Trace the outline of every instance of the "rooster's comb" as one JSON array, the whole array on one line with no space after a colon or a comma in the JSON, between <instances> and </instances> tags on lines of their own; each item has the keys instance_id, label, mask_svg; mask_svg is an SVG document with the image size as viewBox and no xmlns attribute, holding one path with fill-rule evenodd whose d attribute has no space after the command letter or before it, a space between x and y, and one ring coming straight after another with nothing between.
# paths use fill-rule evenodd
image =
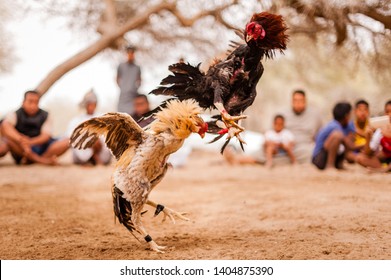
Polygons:
<instances>
[{"instance_id":1,"label":"rooster's comb","mask_svg":"<svg viewBox=\"0 0 391 280\"><path fill-rule=\"evenodd\" d=\"M282 16L274 14L267 12L262 12L260 13L253 14L250 22L257 22L262 26L265 31L266 35L261 41L257 43L258 46L265 50L265 55L270 58L274 56L274 50L280 50L282 53L286 48L289 36L286 33L287 29L288 29Z\"/></svg>"}]
</instances>

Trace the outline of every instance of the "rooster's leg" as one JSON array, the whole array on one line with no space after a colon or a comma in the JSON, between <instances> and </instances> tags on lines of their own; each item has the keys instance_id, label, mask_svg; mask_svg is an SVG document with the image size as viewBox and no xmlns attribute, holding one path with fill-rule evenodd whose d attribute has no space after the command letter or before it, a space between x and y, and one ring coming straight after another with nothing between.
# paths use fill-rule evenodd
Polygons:
<instances>
[{"instance_id":1,"label":"rooster's leg","mask_svg":"<svg viewBox=\"0 0 391 280\"><path fill-rule=\"evenodd\" d=\"M230 139L234 137L236 137L239 141L241 144L241 146L246 143L240 135L240 133L244 131L244 128L239 125L236 126L238 127L227 127L226 123L222 121L218 121L217 120L216 125L222 129L219 133L218 131L219 134L223 134L227 133L227 138Z\"/></svg>"},{"instance_id":2,"label":"rooster's leg","mask_svg":"<svg viewBox=\"0 0 391 280\"><path fill-rule=\"evenodd\" d=\"M164 252L165 247L157 245L156 243L148 233L144 227L141 221L141 215L138 213L141 213L142 207L141 208L133 207L134 215L132 215L132 221L136 230L141 233L142 237L143 235L145 240L149 245L151 250L161 253L165 253Z\"/></svg>"},{"instance_id":3,"label":"rooster's leg","mask_svg":"<svg viewBox=\"0 0 391 280\"><path fill-rule=\"evenodd\" d=\"M232 116L228 114L223 105L221 102L215 102L214 104L219 111L222 117L222 122L216 124L222 128L221 134L222 133L226 133L228 134L228 138L231 138L236 137L242 145L247 143L240 137L240 133L244 131L245 129L236 122L241 121L239 120L244 119L248 117L246 115L236 116Z\"/></svg>"},{"instance_id":4,"label":"rooster's leg","mask_svg":"<svg viewBox=\"0 0 391 280\"><path fill-rule=\"evenodd\" d=\"M234 127L243 131L244 131L244 128L237 124L237 121L247 118L247 116L245 115L236 116L232 116L227 112L222 103L223 102L215 102L214 104L220 113L222 117L222 121L225 123L228 128L230 127Z\"/></svg>"},{"instance_id":5,"label":"rooster's leg","mask_svg":"<svg viewBox=\"0 0 391 280\"><path fill-rule=\"evenodd\" d=\"M223 96L225 91L230 90L218 83L219 82L215 82L211 84L214 86L214 98L213 103L216 108L220 113L222 117L223 122L226 124L227 128L231 127L235 127L235 128L244 130L243 128L239 126L236 122L247 117L246 115L236 116L232 116L228 113L223 104L224 104L222 96Z\"/></svg>"},{"instance_id":6,"label":"rooster's leg","mask_svg":"<svg viewBox=\"0 0 391 280\"><path fill-rule=\"evenodd\" d=\"M155 215L156 217L162 210L164 214L163 222L165 221L167 216L169 217L171 221L175 224L175 218L177 218L183 220L188 221L190 220L186 217L184 216L188 213L180 213L173 210L160 204L158 204L150 200L147 200L146 204L156 208Z\"/></svg>"}]
</instances>

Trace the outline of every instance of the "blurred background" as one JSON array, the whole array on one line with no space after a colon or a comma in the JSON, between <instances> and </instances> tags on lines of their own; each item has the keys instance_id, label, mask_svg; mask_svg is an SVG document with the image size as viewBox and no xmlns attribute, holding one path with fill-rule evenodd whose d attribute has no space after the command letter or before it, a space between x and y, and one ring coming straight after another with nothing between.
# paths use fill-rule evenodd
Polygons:
<instances>
[{"instance_id":1,"label":"blurred background","mask_svg":"<svg viewBox=\"0 0 391 280\"><path fill-rule=\"evenodd\" d=\"M93 88L99 98L98 109L101 113L115 110L120 93L115 81L117 65L125 59L124 47L129 44L137 46L136 63L142 68L142 80L141 93L146 94L157 86L168 73L167 67L181 58L194 65L201 63L201 68L205 70L214 58L224 57L231 41L241 42L234 29L242 30L254 12L268 11L283 15L289 28L290 40L286 54L278 54L275 59L263 61L265 70L258 86L258 95L253 106L246 112L249 116L244 127L261 133L270 127L274 115L290 106L291 92L299 88L306 91L310 105L316 107L326 123L331 117L331 107L338 101L345 100L353 103L362 97L369 102L372 116L378 115L383 109L385 101L391 98L391 51L391 1L372 0L342 1L280 0L274 1L238 0L213 1L207 0L192 1L158 0L143 1L109 0L58 0L22 1L0 0L0 116L18 108L26 90L36 88L44 94L41 105L53 115L58 136L64 132L70 119L79 112L78 104L89 89ZM159 99L150 96L152 108L160 103Z\"/></svg>"}]
</instances>

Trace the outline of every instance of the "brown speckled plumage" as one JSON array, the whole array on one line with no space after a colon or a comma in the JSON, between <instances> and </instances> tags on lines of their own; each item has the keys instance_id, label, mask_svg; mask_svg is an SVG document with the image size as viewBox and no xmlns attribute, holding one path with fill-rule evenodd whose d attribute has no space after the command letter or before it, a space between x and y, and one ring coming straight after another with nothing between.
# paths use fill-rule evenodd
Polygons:
<instances>
[{"instance_id":1,"label":"brown speckled plumage","mask_svg":"<svg viewBox=\"0 0 391 280\"><path fill-rule=\"evenodd\" d=\"M164 248L157 245L148 234L141 222L141 214L145 203L156 208L157 204L148 199L149 193L163 178L167 170L167 159L170 154L178 150L182 145L185 139L193 132L203 135L207 129L203 121L198 115L201 111L197 103L192 100L185 101L171 101L167 107L155 115L156 119L145 131L127 114L115 113L108 113L100 117L96 117L82 123L74 131L70 140L73 147L81 149L91 147L100 136L104 136L107 145L117 159L116 168L112 177L112 189L114 212L120 222L133 234L140 234L148 243L151 249L160 252ZM174 221L174 217L187 220L183 215L165 207L162 212Z\"/></svg>"}]
</instances>

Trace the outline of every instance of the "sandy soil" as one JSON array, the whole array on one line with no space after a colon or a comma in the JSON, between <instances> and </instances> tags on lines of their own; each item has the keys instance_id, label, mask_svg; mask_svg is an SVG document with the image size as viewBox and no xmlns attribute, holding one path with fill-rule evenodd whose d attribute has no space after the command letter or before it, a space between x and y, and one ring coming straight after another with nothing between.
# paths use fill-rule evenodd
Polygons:
<instances>
[{"instance_id":1,"label":"sandy soil","mask_svg":"<svg viewBox=\"0 0 391 280\"><path fill-rule=\"evenodd\" d=\"M331 171L319 172L309 165L285 166L268 170L261 166L230 166L224 163L220 155L197 151L193 153L187 167L169 171L166 177L152 193L151 198L176 210L189 212L190 222L179 221L175 224L161 222L162 216L152 217L154 209L150 209L144 217L145 225L158 244L168 246L165 255L146 250L146 244L139 243L121 224L114 222L109 180L113 167L78 167L65 162L58 167L30 166L17 167L7 158L0 160L0 259L7 259L391 259L391 174L370 174L360 166L348 166L349 170L344 172Z\"/></svg>"}]
</instances>

